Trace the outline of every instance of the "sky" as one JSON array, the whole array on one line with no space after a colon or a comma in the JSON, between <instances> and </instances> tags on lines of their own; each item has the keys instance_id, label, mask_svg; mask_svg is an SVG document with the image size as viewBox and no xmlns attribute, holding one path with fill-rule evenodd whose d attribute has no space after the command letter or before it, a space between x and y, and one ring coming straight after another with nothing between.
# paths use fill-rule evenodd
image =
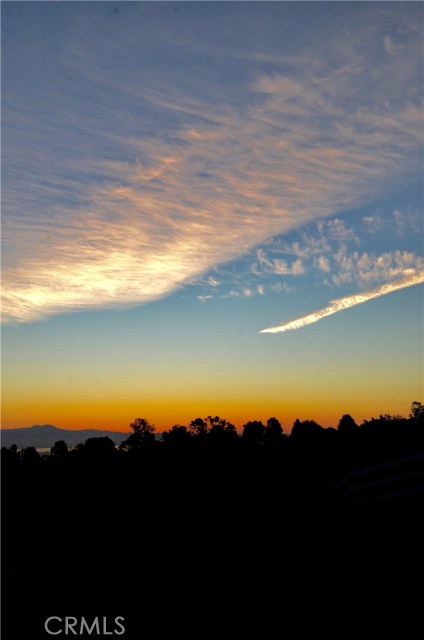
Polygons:
<instances>
[{"instance_id":1,"label":"sky","mask_svg":"<svg viewBox=\"0 0 424 640\"><path fill-rule=\"evenodd\" d=\"M240 428L248 420L278 417L287 433L296 419L313 419L325 426L336 426L345 412L360 422L383 413L408 415L412 401L423 401L423 75L423 4L419 2L12 2L2 2L2 425L11 428L49 423L64 428L94 428L127 431L135 417L145 417L160 431L208 415L220 415Z\"/></svg>"}]
</instances>

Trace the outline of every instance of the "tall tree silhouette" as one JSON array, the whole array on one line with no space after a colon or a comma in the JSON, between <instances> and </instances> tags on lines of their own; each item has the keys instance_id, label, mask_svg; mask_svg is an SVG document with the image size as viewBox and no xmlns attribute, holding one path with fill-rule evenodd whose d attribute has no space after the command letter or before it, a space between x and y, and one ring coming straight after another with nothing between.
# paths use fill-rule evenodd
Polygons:
<instances>
[{"instance_id":1,"label":"tall tree silhouette","mask_svg":"<svg viewBox=\"0 0 424 640\"><path fill-rule=\"evenodd\" d=\"M120 449L127 450L136 450L147 444L151 444L155 442L155 434L154 436L155 429L154 425L150 424L145 418L137 418L130 425L133 431L127 439L120 444Z\"/></svg>"}]
</instances>

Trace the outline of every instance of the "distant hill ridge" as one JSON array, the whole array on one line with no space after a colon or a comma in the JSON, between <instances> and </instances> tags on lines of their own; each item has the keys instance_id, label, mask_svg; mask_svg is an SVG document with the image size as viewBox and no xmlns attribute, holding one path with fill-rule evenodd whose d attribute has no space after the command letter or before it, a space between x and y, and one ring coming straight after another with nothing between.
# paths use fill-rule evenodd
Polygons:
<instances>
[{"instance_id":1,"label":"distant hill ridge","mask_svg":"<svg viewBox=\"0 0 424 640\"><path fill-rule=\"evenodd\" d=\"M11 429L0 429L1 447L9 447L14 444L19 448L31 447L40 448L50 448L59 440L64 440L68 445L72 447L84 442L89 438L98 437L109 437L117 445L119 444L129 436L129 432L116 432L107 430L87 429L77 430L63 429L49 424L44 425L34 425L30 427Z\"/></svg>"}]
</instances>

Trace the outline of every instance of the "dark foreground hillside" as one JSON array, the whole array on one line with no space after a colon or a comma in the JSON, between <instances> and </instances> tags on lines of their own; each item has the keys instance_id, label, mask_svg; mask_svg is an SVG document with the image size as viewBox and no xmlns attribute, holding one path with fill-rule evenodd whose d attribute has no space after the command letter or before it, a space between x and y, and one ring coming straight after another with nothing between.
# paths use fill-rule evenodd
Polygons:
<instances>
[{"instance_id":1,"label":"dark foreground hillside","mask_svg":"<svg viewBox=\"0 0 424 640\"><path fill-rule=\"evenodd\" d=\"M345 431L297 429L290 438L277 437L272 441L250 438L176 437L160 443L148 439L118 451L102 437L70 452L60 445L50 457L41 460L34 452L21 454L11 449L2 449L3 497L3 640L50 638L43 625L49 616L92 619L105 616L110 623L102 637L115 637L113 620L117 615L125 618L125 638L244 638L306 637L325 632L343 638L355 631L365 636L383 637L383 627L402 624L402 638L417 637L407 631L422 613L424 554L424 426L421 415L407 420L382 420Z\"/></svg>"}]
</instances>

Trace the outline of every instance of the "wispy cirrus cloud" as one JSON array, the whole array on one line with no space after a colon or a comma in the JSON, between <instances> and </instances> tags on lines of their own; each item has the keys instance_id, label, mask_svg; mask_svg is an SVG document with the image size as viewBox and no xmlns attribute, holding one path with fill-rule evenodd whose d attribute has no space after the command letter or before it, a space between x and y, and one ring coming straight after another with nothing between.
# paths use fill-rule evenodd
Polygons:
<instances>
[{"instance_id":1,"label":"wispy cirrus cloud","mask_svg":"<svg viewBox=\"0 0 424 640\"><path fill-rule=\"evenodd\" d=\"M112 79L97 71L93 60L89 77L81 57L72 60L72 73L85 82L91 101L76 93L65 105L57 95L51 104L28 105L25 112L12 113L10 104L4 124L7 131L5 151L11 162L4 183L3 222L3 320L28 321L71 310L134 305L159 298L196 279L216 265L237 258L269 238L365 202L408 177L419 175L422 113L415 85L419 76L416 29L412 22L400 43L386 44L380 24L374 35L380 44L367 58L361 52L362 34L349 32L349 63L344 59L334 63L334 47L340 47L341 40L324 44L320 53L304 51L300 57L261 62L261 69L249 60L243 86L217 88L210 102L211 90L189 94L189 75L176 83L170 78L138 85L124 76ZM261 257L258 262L262 271L271 270L276 275L301 275L306 270L301 254L294 259ZM354 240L339 218L326 228L329 239ZM397 82L396 100L389 101L387 77ZM317 265L324 273L329 259L316 253ZM31 143L27 149L15 145L15 133ZM126 119L132 124L126 131L115 123ZM148 131L156 117L159 124L153 132ZM258 289L248 287L244 290L262 295ZM100 104L98 124L94 106ZM339 266L346 278L349 269Z\"/></svg>"},{"instance_id":2,"label":"wispy cirrus cloud","mask_svg":"<svg viewBox=\"0 0 424 640\"><path fill-rule=\"evenodd\" d=\"M277 333L300 329L306 326L317 322L324 318L368 301L404 288L419 284L424 283L424 271L418 273L411 269L411 273L405 273L404 277L395 282L385 284L375 289L344 297L333 301L327 306L309 314L288 322L261 330L260 333Z\"/></svg>"}]
</instances>

